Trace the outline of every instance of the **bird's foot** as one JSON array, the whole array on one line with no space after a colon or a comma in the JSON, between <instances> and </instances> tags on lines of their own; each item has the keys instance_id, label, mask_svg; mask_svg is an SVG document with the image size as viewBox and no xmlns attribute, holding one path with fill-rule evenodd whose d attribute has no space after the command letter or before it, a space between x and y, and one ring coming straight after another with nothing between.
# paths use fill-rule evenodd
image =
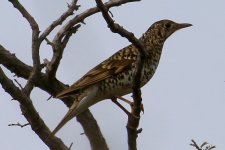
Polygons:
<instances>
[{"instance_id":1,"label":"bird's foot","mask_svg":"<svg viewBox=\"0 0 225 150\"><path fill-rule=\"evenodd\" d=\"M128 116L131 116L134 117L134 118L139 119L140 117L139 116L136 116L127 110L127 109L124 107L117 101L117 97L113 97L113 98L111 98L112 102L114 102L118 107L121 108ZM132 102L129 101L131 103L130 105L132 107ZM128 101L128 100L127 100Z\"/></svg>"},{"instance_id":2,"label":"bird's foot","mask_svg":"<svg viewBox=\"0 0 225 150\"><path fill-rule=\"evenodd\" d=\"M119 96L115 97L127 103L131 106L131 110L134 106L134 102L132 102L122 97ZM141 110L143 113L144 115L144 106L145 105L141 104Z\"/></svg>"},{"instance_id":3,"label":"bird's foot","mask_svg":"<svg viewBox=\"0 0 225 150\"><path fill-rule=\"evenodd\" d=\"M131 115L131 113L118 102L116 97L112 97L114 98L111 98L112 102L113 102L120 108L128 115Z\"/></svg>"}]
</instances>

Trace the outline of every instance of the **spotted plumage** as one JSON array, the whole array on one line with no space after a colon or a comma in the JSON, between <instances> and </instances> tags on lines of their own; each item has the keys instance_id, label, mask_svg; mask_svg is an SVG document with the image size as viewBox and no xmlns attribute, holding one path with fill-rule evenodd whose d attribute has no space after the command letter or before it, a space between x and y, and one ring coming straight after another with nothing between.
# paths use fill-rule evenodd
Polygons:
<instances>
[{"instance_id":1,"label":"spotted plumage","mask_svg":"<svg viewBox=\"0 0 225 150\"><path fill-rule=\"evenodd\" d=\"M60 93L55 97L62 98L70 95L74 95L75 99L73 104L66 115L53 131L53 135L66 123L71 119L77 115L81 113L89 107L98 102L105 99L109 99L117 96L122 97L122 96L132 92L132 86L137 58L139 54L139 50L132 44L117 52L113 55L92 69L88 72L80 79L72 85ZM143 43L149 53L149 57L145 60L144 65L142 72L141 79L141 86L145 85L152 77L155 72L159 62L164 42L171 34L180 29L191 26L191 24L184 23L180 24L174 22L170 20L160 20L162 21L155 22L143 35L140 39Z\"/></svg>"}]
</instances>

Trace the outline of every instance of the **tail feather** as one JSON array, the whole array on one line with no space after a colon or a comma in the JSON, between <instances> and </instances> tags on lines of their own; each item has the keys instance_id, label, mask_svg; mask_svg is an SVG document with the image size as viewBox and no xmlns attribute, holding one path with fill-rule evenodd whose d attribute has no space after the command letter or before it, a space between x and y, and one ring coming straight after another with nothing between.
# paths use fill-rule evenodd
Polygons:
<instances>
[{"instance_id":1,"label":"tail feather","mask_svg":"<svg viewBox=\"0 0 225 150\"><path fill-rule=\"evenodd\" d=\"M83 90L85 91L80 91L76 94L75 99L72 105L67 113L53 131L52 133L53 135L57 133L64 125L74 117L79 114L86 110L91 106L100 100L97 96L96 98L96 92L98 89L99 88L94 88L91 90L87 90L89 91ZM61 96L64 95L63 93Z\"/></svg>"},{"instance_id":2,"label":"tail feather","mask_svg":"<svg viewBox=\"0 0 225 150\"><path fill-rule=\"evenodd\" d=\"M64 125L74 117L78 114L77 113L76 108L78 103L74 102L74 103L71 107L67 113L56 127L52 132L53 135L55 135Z\"/></svg>"},{"instance_id":3,"label":"tail feather","mask_svg":"<svg viewBox=\"0 0 225 150\"><path fill-rule=\"evenodd\" d=\"M75 94L79 92L79 90L77 89L72 88L74 87L69 87L65 89L56 95L56 98L62 98L70 96L71 94Z\"/></svg>"}]
</instances>

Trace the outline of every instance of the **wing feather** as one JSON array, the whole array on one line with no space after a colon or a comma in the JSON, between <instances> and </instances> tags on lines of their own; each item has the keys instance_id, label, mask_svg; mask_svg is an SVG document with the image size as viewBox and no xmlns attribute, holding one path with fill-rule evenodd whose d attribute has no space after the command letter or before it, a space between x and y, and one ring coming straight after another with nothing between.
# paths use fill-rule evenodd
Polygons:
<instances>
[{"instance_id":1,"label":"wing feather","mask_svg":"<svg viewBox=\"0 0 225 150\"><path fill-rule=\"evenodd\" d=\"M136 48L132 45L129 46L119 51L101 63L85 74L85 75L72 85L61 92L55 97L59 98L64 97L73 93L74 93L80 89L92 85L108 78L117 74L118 74L126 69L127 69L132 66L132 64L136 61L137 57L137 53Z\"/></svg>"}]
</instances>

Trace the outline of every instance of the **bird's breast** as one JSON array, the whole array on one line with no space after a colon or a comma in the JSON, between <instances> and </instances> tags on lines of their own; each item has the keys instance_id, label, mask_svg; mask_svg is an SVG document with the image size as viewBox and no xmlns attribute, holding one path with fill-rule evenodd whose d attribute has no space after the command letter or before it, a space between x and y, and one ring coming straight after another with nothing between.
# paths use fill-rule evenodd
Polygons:
<instances>
[{"instance_id":1,"label":"bird's breast","mask_svg":"<svg viewBox=\"0 0 225 150\"><path fill-rule=\"evenodd\" d=\"M116 75L106 79L98 83L99 90L98 91L98 95L104 99L110 98L114 96L122 96L128 94L132 92L133 81L134 77L135 67L132 67L132 68L120 73ZM150 61L146 61L146 63L144 63L144 66L142 70L141 81L141 86L144 86L152 77L157 67L158 63L153 63Z\"/></svg>"}]
</instances>

